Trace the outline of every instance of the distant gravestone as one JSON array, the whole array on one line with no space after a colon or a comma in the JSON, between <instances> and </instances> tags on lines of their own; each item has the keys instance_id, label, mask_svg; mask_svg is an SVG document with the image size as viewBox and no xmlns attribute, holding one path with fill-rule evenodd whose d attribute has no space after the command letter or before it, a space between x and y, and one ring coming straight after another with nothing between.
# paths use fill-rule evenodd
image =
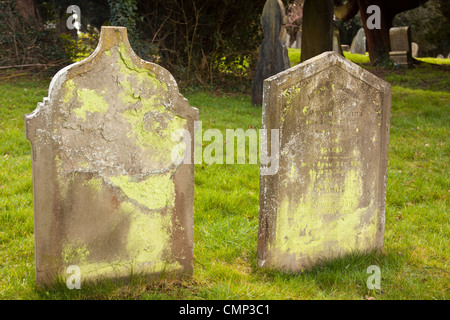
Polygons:
<instances>
[{"instance_id":1,"label":"distant gravestone","mask_svg":"<svg viewBox=\"0 0 450 320\"><path fill-rule=\"evenodd\" d=\"M263 119L263 130L279 130L279 171L273 175L261 175L258 244L258 266L286 271L301 271L330 259L355 252L366 252L383 247L386 185L391 95L391 85L334 52L327 52L267 79L264 84ZM272 143L270 135L267 139L269 151Z\"/></svg>"},{"instance_id":2,"label":"distant gravestone","mask_svg":"<svg viewBox=\"0 0 450 320\"><path fill-rule=\"evenodd\" d=\"M358 31L351 44L350 51L353 54L365 54L366 50L366 40L365 33L363 28L360 28Z\"/></svg>"},{"instance_id":3,"label":"distant gravestone","mask_svg":"<svg viewBox=\"0 0 450 320\"><path fill-rule=\"evenodd\" d=\"M336 29L334 30L333 41L333 51L341 55L343 55L343 51L340 40L340 34L338 29Z\"/></svg>"},{"instance_id":4,"label":"distant gravestone","mask_svg":"<svg viewBox=\"0 0 450 320\"><path fill-rule=\"evenodd\" d=\"M419 47L419 45L417 43L413 42L411 42L411 53L413 58L414 58L418 57Z\"/></svg>"},{"instance_id":5,"label":"distant gravestone","mask_svg":"<svg viewBox=\"0 0 450 320\"><path fill-rule=\"evenodd\" d=\"M450 52L447 56L447 59L450 59Z\"/></svg>"},{"instance_id":6,"label":"distant gravestone","mask_svg":"<svg viewBox=\"0 0 450 320\"><path fill-rule=\"evenodd\" d=\"M442 54L438 54L436 58L439 59L444 59L444 56Z\"/></svg>"},{"instance_id":7,"label":"distant gravestone","mask_svg":"<svg viewBox=\"0 0 450 320\"><path fill-rule=\"evenodd\" d=\"M264 37L263 43L260 47L259 55L252 87L252 105L261 105L262 101L262 97L263 81L267 78L289 68L290 66L287 48L283 44L279 37L284 37L284 32L282 32L282 26L286 19L283 3L279 0L267 0L263 9L261 21Z\"/></svg>"},{"instance_id":8,"label":"distant gravestone","mask_svg":"<svg viewBox=\"0 0 450 320\"><path fill-rule=\"evenodd\" d=\"M391 50L389 53L390 58L394 61L397 65L402 66L410 67L413 62L412 56L411 39L411 33L409 27L394 27L389 30L389 34L390 40Z\"/></svg>"},{"instance_id":9,"label":"distant gravestone","mask_svg":"<svg viewBox=\"0 0 450 320\"><path fill-rule=\"evenodd\" d=\"M302 32L303 31L299 30L296 35L295 48L301 49L302 33Z\"/></svg>"},{"instance_id":10,"label":"distant gravestone","mask_svg":"<svg viewBox=\"0 0 450 320\"><path fill-rule=\"evenodd\" d=\"M343 44L341 45L342 51L348 52L350 50L350 46L345 44Z\"/></svg>"},{"instance_id":11,"label":"distant gravestone","mask_svg":"<svg viewBox=\"0 0 450 320\"><path fill-rule=\"evenodd\" d=\"M172 140L172 135L179 129L186 130L193 136L194 122L198 117L198 110L190 107L187 101L179 92L176 82L169 72L158 65L141 60L130 48L125 27L102 27L99 45L89 58L64 68L56 74L50 85L49 94L34 112L25 116L26 136L31 141L32 152L35 234L36 280L38 285L52 285L57 278L68 277L67 270L69 266L78 266L82 282L107 278L127 279L132 275L157 276L161 274L174 275L192 274L193 264L193 205L194 169L193 165L172 161L171 151L178 142ZM179 152L188 150L185 143Z\"/></svg>"}]
</instances>

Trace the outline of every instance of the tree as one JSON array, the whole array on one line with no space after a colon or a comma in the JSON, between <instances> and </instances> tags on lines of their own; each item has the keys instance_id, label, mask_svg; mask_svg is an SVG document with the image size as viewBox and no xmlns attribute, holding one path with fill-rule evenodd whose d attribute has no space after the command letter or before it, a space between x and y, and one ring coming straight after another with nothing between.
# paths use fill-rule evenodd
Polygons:
<instances>
[{"instance_id":1,"label":"tree","mask_svg":"<svg viewBox=\"0 0 450 320\"><path fill-rule=\"evenodd\" d=\"M351 20L359 11L364 28L371 64L376 65L382 63L389 57L390 46L389 33L394 17L399 13L415 8L428 1L429 0L398 0L394 1L390 0L334 0L335 8L335 15L339 20L346 21ZM376 5L381 9L380 23L381 29L369 29L367 25L367 19L371 16L371 12L367 13L367 8L372 5Z\"/></svg>"}]
</instances>

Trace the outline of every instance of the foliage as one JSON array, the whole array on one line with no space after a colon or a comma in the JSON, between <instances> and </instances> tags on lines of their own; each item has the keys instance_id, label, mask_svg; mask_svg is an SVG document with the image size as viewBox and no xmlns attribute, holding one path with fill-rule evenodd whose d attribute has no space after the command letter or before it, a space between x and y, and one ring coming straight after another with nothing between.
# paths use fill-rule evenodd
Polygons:
<instances>
[{"instance_id":1,"label":"foliage","mask_svg":"<svg viewBox=\"0 0 450 320\"><path fill-rule=\"evenodd\" d=\"M88 57L95 49L98 43L99 37L98 33L92 32L94 33L81 33L74 39L71 34L61 34L60 37L62 41L66 54L73 62L77 62L82 60Z\"/></svg>"},{"instance_id":2,"label":"foliage","mask_svg":"<svg viewBox=\"0 0 450 320\"><path fill-rule=\"evenodd\" d=\"M0 65L7 66L38 64L46 64L58 61L65 60L65 54L57 35L54 30L46 28L36 20L23 18L15 11L15 0L0 1Z\"/></svg>"}]
</instances>

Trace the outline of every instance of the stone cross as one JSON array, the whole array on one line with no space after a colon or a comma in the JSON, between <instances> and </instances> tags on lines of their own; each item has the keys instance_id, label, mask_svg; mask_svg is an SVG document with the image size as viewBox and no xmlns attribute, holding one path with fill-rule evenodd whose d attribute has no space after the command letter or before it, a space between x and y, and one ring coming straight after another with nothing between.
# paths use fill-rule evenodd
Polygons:
<instances>
[{"instance_id":1,"label":"stone cross","mask_svg":"<svg viewBox=\"0 0 450 320\"><path fill-rule=\"evenodd\" d=\"M273 175L260 175L260 203L257 259L259 266L294 272L308 269L325 261L355 252L367 252L383 248L387 167L391 93L391 85L334 52L326 52L285 71L267 79L264 83L263 128L270 132L279 129L279 141L272 142L272 136L267 136L268 150L272 149L272 143L279 143L279 171Z\"/></svg>"},{"instance_id":2,"label":"stone cross","mask_svg":"<svg viewBox=\"0 0 450 320\"><path fill-rule=\"evenodd\" d=\"M176 276L193 273L193 255L194 165L173 161L171 154L178 142L173 137L179 129L190 133L193 138L194 121L198 119L198 110L190 107L186 99L179 93L176 81L168 71L158 65L140 59L132 50L128 41L126 27L102 27L100 41L94 53L86 59L60 70L51 81L48 95L33 113L25 115L26 135L32 146L33 189L34 203L36 276L37 285L52 285L57 278L68 278L67 268L74 265L79 269L82 282L107 278L126 279L135 274L153 277L163 274ZM189 147L183 144L180 154Z\"/></svg>"},{"instance_id":3,"label":"stone cross","mask_svg":"<svg viewBox=\"0 0 450 320\"><path fill-rule=\"evenodd\" d=\"M263 80L289 68L290 66L287 48L285 47L280 39L280 35L282 31L283 25L286 21L284 6L281 0L268 0L265 4L261 18L261 23L264 35L264 39L259 49L259 55L252 87L252 105L261 105L262 101Z\"/></svg>"}]
</instances>

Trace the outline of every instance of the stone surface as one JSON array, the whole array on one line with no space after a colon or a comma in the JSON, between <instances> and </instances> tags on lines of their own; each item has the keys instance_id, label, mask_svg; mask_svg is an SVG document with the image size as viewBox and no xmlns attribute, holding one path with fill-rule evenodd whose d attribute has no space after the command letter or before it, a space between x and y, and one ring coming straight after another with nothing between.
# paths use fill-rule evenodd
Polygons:
<instances>
[{"instance_id":1,"label":"stone surface","mask_svg":"<svg viewBox=\"0 0 450 320\"><path fill-rule=\"evenodd\" d=\"M350 48L350 52L353 54L365 54L366 50L366 40L365 33L363 28L360 28L357 33L352 42Z\"/></svg>"},{"instance_id":2,"label":"stone surface","mask_svg":"<svg viewBox=\"0 0 450 320\"><path fill-rule=\"evenodd\" d=\"M412 56L411 41L411 35L409 27L394 27L389 30L389 34L390 40L391 50L389 53L390 58L394 61L397 65L410 67L413 62Z\"/></svg>"},{"instance_id":3,"label":"stone surface","mask_svg":"<svg viewBox=\"0 0 450 320\"><path fill-rule=\"evenodd\" d=\"M383 248L387 165L391 94L391 85L334 52L326 52L266 80L264 84L263 119L263 129L279 129L279 169L277 173L260 177L260 201L258 243L258 266L288 271L304 270L329 259L353 252L365 252ZM271 150L270 142L267 148Z\"/></svg>"},{"instance_id":4,"label":"stone surface","mask_svg":"<svg viewBox=\"0 0 450 320\"><path fill-rule=\"evenodd\" d=\"M91 56L58 72L51 82L48 95L34 112L25 116L26 134L32 145L33 186L35 229L36 280L38 285L51 285L57 277L67 277L66 269L70 264L80 267L82 281L116 278L126 279L132 274L141 274L153 277L161 274L174 275L192 274L193 265L193 200L194 166L187 164L174 164L171 159L171 150L177 142L172 141L171 134L178 129L186 129L193 135L194 122L198 117L198 110L190 107L187 101L179 92L176 82L170 73L158 65L141 60L130 48L125 27L102 27L99 45Z\"/></svg>"},{"instance_id":5,"label":"stone surface","mask_svg":"<svg viewBox=\"0 0 450 320\"><path fill-rule=\"evenodd\" d=\"M438 59L444 59L444 56L441 54L439 54L435 57Z\"/></svg>"},{"instance_id":6,"label":"stone surface","mask_svg":"<svg viewBox=\"0 0 450 320\"><path fill-rule=\"evenodd\" d=\"M280 38L284 37L283 25L286 20L285 10L281 0L268 0L265 4L261 18L261 23L264 36L263 42L259 49L259 55L252 87L252 105L261 105L262 101L263 81L267 78L289 68L290 66L287 48L283 44Z\"/></svg>"},{"instance_id":7,"label":"stone surface","mask_svg":"<svg viewBox=\"0 0 450 320\"><path fill-rule=\"evenodd\" d=\"M333 35L334 27L333 23L334 5L333 0L326 0L322 1L312 0L305 0L303 10L302 33L301 46L302 50L301 57L301 61L303 62L324 52L333 50Z\"/></svg>"},{"instance_id":8,"label":"stone surface","mask_svg":"<svg viewBox=\"0 0 450 320\"><path fill-rule=\"evenodd\" d=\"M419 47L419 45L417 43L413 42L411 42L411 54L413 58L418 57Z\"/></svg>"}]
</instances>

